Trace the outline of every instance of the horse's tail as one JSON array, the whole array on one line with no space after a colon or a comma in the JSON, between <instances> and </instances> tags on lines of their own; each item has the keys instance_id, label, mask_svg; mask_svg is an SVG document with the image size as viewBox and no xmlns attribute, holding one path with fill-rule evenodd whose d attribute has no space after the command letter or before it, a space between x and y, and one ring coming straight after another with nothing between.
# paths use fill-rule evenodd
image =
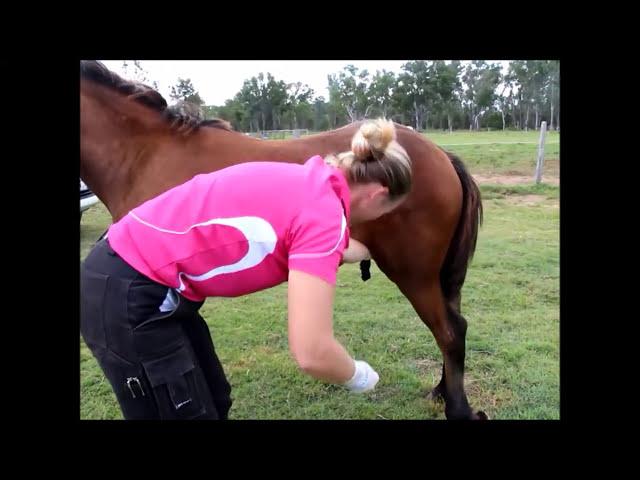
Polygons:
<instances>
[{"instance_id":1,"label":"horse's tail","mask_svg":"<svg viewBox=\"0 0 640 480\"><path fill-rule=\"evenodd\" d=\"M460 303L460 292L466 276L468 265L475 251L479 226L482 224L483 210L480 191L476 183L468 172L460 158L453 154L445 151L449 158L461 182L463 193L463 200L460 218L440 273L441 286L445 297L449 302L454 301L459 311Z\"/></svg>"}]
</instances>

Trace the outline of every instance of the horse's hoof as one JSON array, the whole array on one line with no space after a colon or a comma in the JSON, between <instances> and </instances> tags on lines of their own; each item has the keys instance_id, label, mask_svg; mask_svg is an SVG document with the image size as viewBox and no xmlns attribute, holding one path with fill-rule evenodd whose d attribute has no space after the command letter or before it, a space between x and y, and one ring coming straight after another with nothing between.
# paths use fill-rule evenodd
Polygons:
<instances>
[{"instance_id":1,"label":"horse's hoof","mask_svg":"<svg viewBox=\"0 0 640 480\"><path fill-rule=\"evenodd\" d=\"M462 421L477 420L489 420L488 415L482 411L478 411L475 413L469 409L467 409L460 411L447 411L445 408L445 415L448 420L458 420Z\"/></svg>"},{"instance_id":2,"label":"horse's hoof","mask_svg":"<svg viewBox=\"0 0 640 480\"><path fill-rule=\"evenodd\" d=\"M430 401L437 402L444 402L444 397L442 391L437 387L427 393L425 398Z\"/></svg>"},{"instance_id":3,"label":"horse's hoof","mask_svg":"<svg viewBox=\"0 0 640 480\"><path fill-rule=\"evenodd\" d=\"M481 411L477 411L474 417L475 420L489 420L489 418L488 416L485 412Z\"/></svg>"}]
</instances>

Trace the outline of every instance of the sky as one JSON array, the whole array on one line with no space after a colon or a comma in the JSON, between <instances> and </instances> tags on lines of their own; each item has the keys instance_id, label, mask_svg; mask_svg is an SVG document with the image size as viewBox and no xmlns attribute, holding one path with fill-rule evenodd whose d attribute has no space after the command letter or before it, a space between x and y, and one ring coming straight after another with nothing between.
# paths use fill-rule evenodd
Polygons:
<instances>
[{"instance_id":1,"label":"sky","mask_svg":"<svg viewBox=\"0 0 640 480\"><path fill-rule=\"evenodd\" d=\"M323 96L327 101L329 97L327 76L340 71L347 65L352 64L361 69L366 69L372 74L383 69L399 73L403 64L409 60L341 60L337 61L329 60L275 60L271 61L261 60L251 61L237 60L140 60L140 65L147 73L149 84L154 80L158 83L159 91L169 103L173 103L170 97L170 87L177 83L178 78L189 78L206 105L223 105L227 99L232 99L241 88L244 81L261 73L271 73L276 80L281 80L286 83L301 82L310 86L314 91L314 97ZM129 66L127 75L123 67L123 60L101 60L107 68L128 79L133 79L133 60L127 60ZM508 61L499 61L503 66L503 71L507 69Z\"/></svg>"}]
</instances>

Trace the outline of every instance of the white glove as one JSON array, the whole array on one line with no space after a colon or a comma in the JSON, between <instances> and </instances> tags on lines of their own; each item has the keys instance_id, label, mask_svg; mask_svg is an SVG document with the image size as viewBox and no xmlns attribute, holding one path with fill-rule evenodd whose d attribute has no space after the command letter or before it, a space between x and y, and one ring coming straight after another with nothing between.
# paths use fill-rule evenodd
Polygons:
<instances>
[{"instance_id":1,"label":"white glove","mask_svg":"<svg viewBox=\"0 0 640 480\"><path fill-rule=\"evenodd\" d=\"M348 389L355 393L361 393L373 390L379 380L379 375L367 362L355 360L355 372L352 378L344 384Z\"/></svg>"}]
</instances>

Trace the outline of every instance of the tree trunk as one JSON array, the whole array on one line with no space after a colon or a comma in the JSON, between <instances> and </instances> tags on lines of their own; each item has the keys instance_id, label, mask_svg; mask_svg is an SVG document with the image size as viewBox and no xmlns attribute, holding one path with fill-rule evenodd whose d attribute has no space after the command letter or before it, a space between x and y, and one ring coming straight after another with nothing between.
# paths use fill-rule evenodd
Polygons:
<instances>
[{"instance_id":1,"label":"tree trunk","mask_svg":"<svg viewBox=\"0 0 640 480\"><path fill-rule=\"evenodd\" d=\"M452 120L451 115L449 112L447 115L448 125L449 133L452 133Z\"/></svg>"},{"instance_id":2,"label":"tree trunk","mask_svg":"<svg viewBox=\"0 0 640 480\"><path fill-rule=\"evenodd\" d=\"M536 104L535 111L535 130L538 130L539 128L539 109L537 105Z\"/></svg>"},{"instance_id":3,"label":"tree trunk","mask_svg":"<svg viewBox=\"0 0 640 480\"><path fill-rule=\"evenodd\" d=\"M502 130L504 131L506 126L505 119L504 107L501 111L502 121L502 126L503 124Z\"/></svg>"},{"instance_id":4,"label":"tree trunk","mask_svg":"<svg viewBox=\"0 0 640 480\"><path fill-rule=\"evenodd\" d=\"M350 122L353 123L355 120L355 115L356 113L352 106L345 108L347 109L347 113L349 117Z\"/></svg>"},{"instance_id":5,"label":"tree trunk","mask_svg":"<svg viewBox=\"0 0 640 480\"><path fill-rule=\"evenodd\" d=\"M555 104L554 106L555 92L555 85L553 81L551 83L551 97L550 101L551 111L551 121L550 119L551 125L551 130L555 129L554 128L554 110Z\"/></svg>"},{"instance_id":6,"label":"tree trunk","mask_svg":"<svg viewBox=\"0 0 640 480\"><path fill-rule=\"evenodd\" d=\"M530 107L531 106L527 105L526 117L525 126L525 131L528 131L529 119Z\"/></svg>"},{"instance_id":7,"label":"tree trunk","mask_svg":"<svg viewBox=\"0 0 640 480\"><path fill-rule=\"evenodd\" d=\"M517 123L517 127L520 131L523 127L522 126L522 109L523 108L519 107Z\"/></svg>"},{"instance_id":8,"label":"tree trunk","mask_svg":"<svg viewBox=\"0 0 640 480\"><path fill-rule=\"evenodd\" d=\"M415 99L413 103L415 115L415 127L416 131L419 131L420 126L419 123L419 111Z\"/></svg>"},{"instance_id":9,"label":"tree trunk","mask_svg":"<svg viewBox=\"0 0 640 480\"><path fill-rule=\"evenodd\" d=\"M524 129L523 118L523 111L522 100L520 97L519 102L519 129Z\"/></svg>"}]
</instances>

